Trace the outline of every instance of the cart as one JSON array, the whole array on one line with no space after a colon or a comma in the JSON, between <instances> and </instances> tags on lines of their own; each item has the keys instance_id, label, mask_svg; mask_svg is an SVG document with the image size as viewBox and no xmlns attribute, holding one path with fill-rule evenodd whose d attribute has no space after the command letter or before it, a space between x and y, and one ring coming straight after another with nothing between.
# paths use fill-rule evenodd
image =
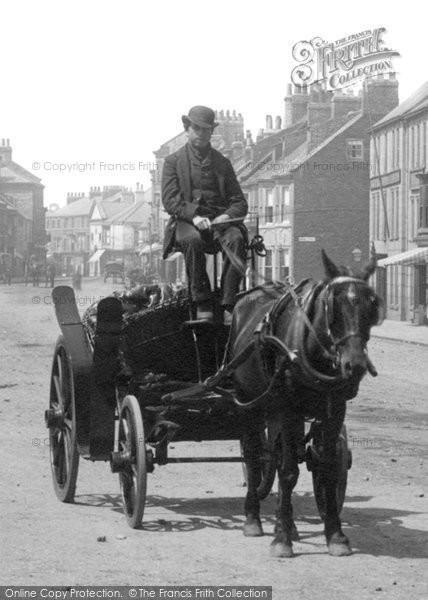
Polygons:
<instances>
[{"instance_id":1,"label":"cart","mask_svg":"<svg viewBox=\"0 0 428 600\"><path fill-rule=\"evenodd\" d=\"M226 368L223 362L229 330L221 321L218 314L213 323L195 321L191 303L187 298L179 297L132 315L124 315L120 297L108 297L100 301L91 318L82 322L77 309L73 289L67 286L57 286L51 293L61 331L54 352L51 379L49 406L44 415L50 439L50 459L55 493L61 502L74 502L80 458L95 461L109 461L112 472L118 474L125 516L131 528L140 528L146 503L148 475L158 467L169 463L240 462L245 466L251 457L240 455L233 457L170 457L169 449L170 442L200 442L214 440L243 440L247 415L236 401L231 378L233 363ZM261 460L262 479L257 492L262 500L271 492L277 468L277 455L268 431L262 423L260 429L263 450ZM350 457L344 429L338 444L338 503L341 508L345 496L347 471L350 466ZM322 517L325 502L317 485L317 457L316 438L307 434L305 444L307 448L303 458L313 474L315 497Z\"/></svg>"},{"instance_id":2,"label":"cart","mask_svg":"<svg viewBox=\"0 0 428 600\"><path fill-rule=\"evenodd\" d=\"M117 283L118 281L123 284L125 281L125 273L124 264L119 262L112 261L105 264L104 273L104 282L106 282L109 277L112 278L113 283Z\"/></svg>"}]
</instances>

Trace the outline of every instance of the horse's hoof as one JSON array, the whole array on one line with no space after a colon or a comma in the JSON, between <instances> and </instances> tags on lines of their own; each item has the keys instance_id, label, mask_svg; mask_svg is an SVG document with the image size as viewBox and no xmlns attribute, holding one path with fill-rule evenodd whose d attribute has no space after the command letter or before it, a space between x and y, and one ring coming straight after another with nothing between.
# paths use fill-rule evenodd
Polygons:
<instances>
[{"instance_id":1,"label":"horse's hoof","mask_svg":"<svg viewBox=\"0 0 428 600\"><path fill-rule=\"evenodd\" d=\"M270 553L272 557L277 558L290 558L294 557L292 546L286 544L282 542L272 542L270 549Z\"/></svg>"},{"instance_id":2,"label":"horse's hoof","mask_svg":"<svg viewBox=\"0 0 428 600\"><path fill-rule=\"evenodd\" d=\"M328 546L328 551L331 556L339 557L344 556L348 556L352 554L352 550L349 544L345 543L330 543Z\"/></svg>"},{"instance_id":3,"label":"horse's hoof","mask_svg":"<svg viewBox=\"0 0 428 600\"><path fill-rule=\"evenodd\" d=\"M290 535L292 541L299 541L300 538L299 535L297 528L294 522L293 522Z\"/></svg>"},{"instance_id":4,"label":"horse's hoof","mask_svg":"<svg viewBox=\"0 0 428 600\"><path fill-rule=\"evenodd\" d=\"M252 520L247 520L247 521L244 525L243 532L244 536L249 537L258 537L263 536L263 531L262 526L260 520L256 519L250 519Z\"/></svg>"}]
</instances>

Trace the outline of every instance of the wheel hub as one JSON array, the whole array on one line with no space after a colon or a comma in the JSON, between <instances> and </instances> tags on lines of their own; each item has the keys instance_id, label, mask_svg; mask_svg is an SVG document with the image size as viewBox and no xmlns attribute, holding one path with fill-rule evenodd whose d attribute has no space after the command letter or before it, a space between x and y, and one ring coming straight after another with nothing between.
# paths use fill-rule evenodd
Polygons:
<instances>
[{"instance_id":1,"label":"wheel hub","mask_svg":"<svg viewBox=\"0 0 428 600\"><path fill-rule=\"evenodd\" d=\"M64 421L64 412L62 408L58 406L54 406L45 411L45 423L47 428L62 428Z\"/></svg>"}]
</instances>

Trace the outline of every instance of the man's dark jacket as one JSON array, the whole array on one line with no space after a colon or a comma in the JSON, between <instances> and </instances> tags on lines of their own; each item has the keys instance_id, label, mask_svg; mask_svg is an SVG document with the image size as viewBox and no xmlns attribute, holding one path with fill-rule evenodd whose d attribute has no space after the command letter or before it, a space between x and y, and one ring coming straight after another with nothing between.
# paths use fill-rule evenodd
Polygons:
<instances>
[{"instance_id":1,"label":"man's dark jacket","mask_svg":"<svg viewBox=\"0 0 428 600\"><path fill-rule=\"evenodd\" d=\"M175 229L177 220L183 220L191 223L200 205L193 198L192 193L191 170L187 145L165 159L162 175L162 201L165 209L171 216L165 230L163 258L166 258L173 248L175 241ZM212 165L217 177L220 196L217 203L218 207L218 214L225 213L232 219L246 216L248 209L247 202L243 194L230 161L215 149L211 148Z\"/></svg>"}]
</instances>

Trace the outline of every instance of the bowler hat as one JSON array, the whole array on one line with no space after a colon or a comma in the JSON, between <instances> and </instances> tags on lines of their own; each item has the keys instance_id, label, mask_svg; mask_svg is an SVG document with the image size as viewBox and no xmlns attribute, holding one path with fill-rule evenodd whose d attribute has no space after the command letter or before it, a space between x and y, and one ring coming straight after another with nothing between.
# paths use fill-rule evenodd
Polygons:
<instances>
[{"instance_id":1,"label":"bowler hat","mask_svg":"<svg viewBox=\"0 0 428 600\"><path fill-rule=\"evenodd\" d=\"M215 112L210 108L203 106L193 106L189 111L188 115L182 115L182 122L186 127L192 123L204 128L214 128L219 124L215 120Z\"/></svg>"}]
</instances>

